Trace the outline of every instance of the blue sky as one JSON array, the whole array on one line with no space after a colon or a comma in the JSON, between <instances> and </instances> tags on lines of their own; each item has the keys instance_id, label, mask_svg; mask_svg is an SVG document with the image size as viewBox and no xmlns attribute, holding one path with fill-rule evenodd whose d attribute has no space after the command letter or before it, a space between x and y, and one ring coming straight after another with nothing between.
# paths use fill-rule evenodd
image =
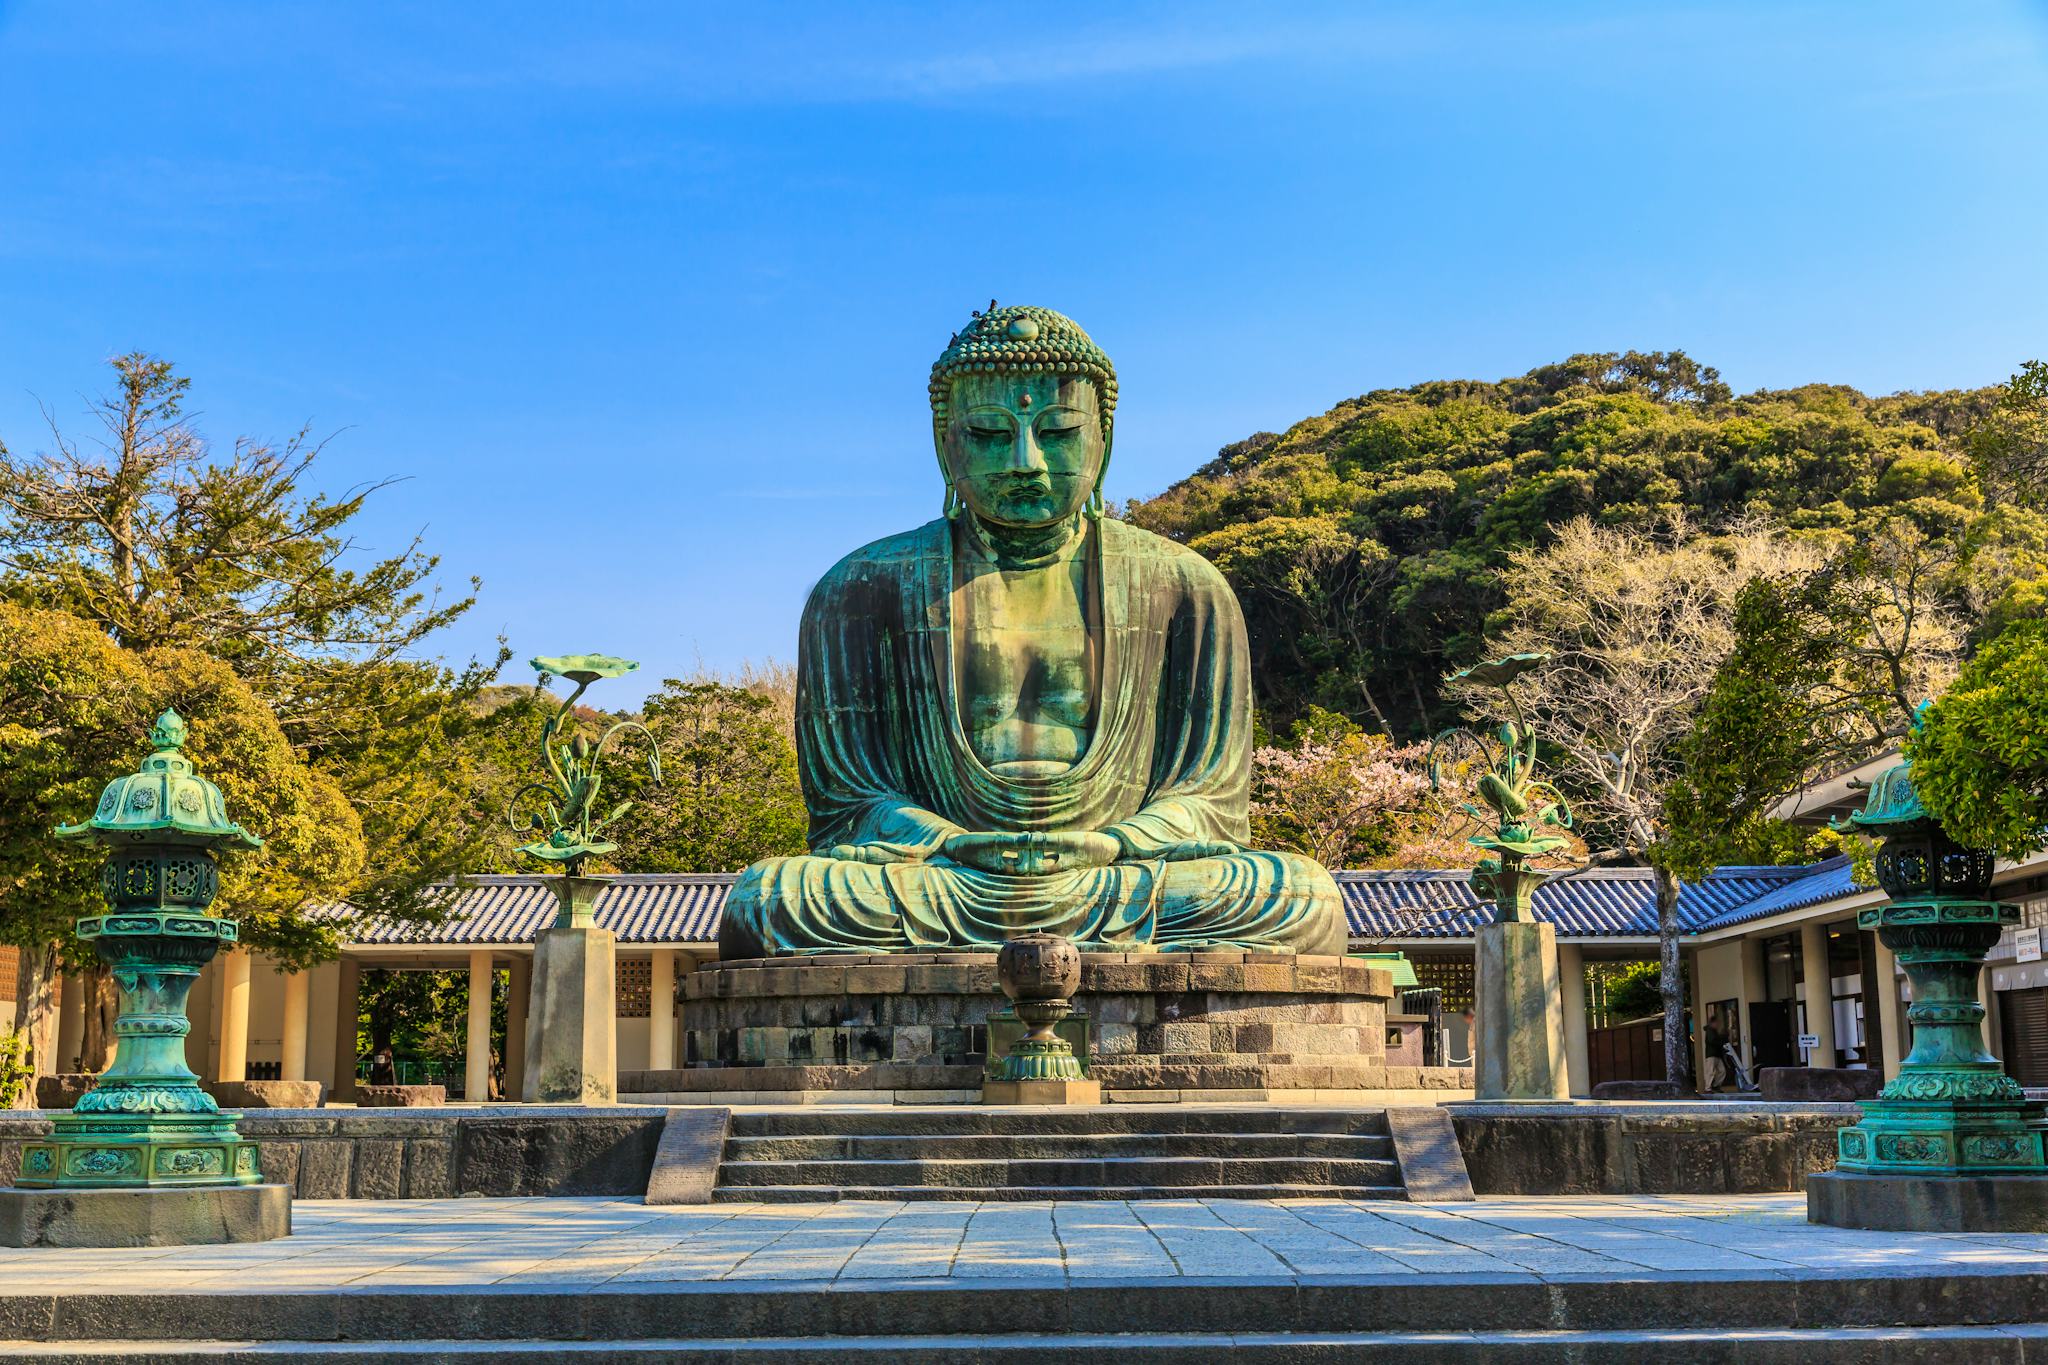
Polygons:
<instances>
[{"instance_id":1,"label":"blue sky","mask_svg":"<svg viewBox=\"0 0 2048 1365\"><path fill-rule=\"evenodd\" d=\"M953 328L993 296L1075 315L1118 362L1122 383L1112 498L1154 493L1231 441L1372 388L1445 377L1499 378L1579 350L1685 348L1741 389L1830 379L1875 391L1992 383L2048 348L2048 9L2040 5L1085 5L905 5L88 5L0 3L0 438L19 451L44 446L39 401L73 424L108 355L143 347L183 366L211 436L336 433L325 465L333 485L400 475L365 518L365 544L387 549L422 531L454 583L481 575L482 603L443 646L463 657L505 634L520 656L597 649L643 659L648 678L791 653L803 592L842 551L937 512L924 373Z\"/></svg>"}]
</instances>

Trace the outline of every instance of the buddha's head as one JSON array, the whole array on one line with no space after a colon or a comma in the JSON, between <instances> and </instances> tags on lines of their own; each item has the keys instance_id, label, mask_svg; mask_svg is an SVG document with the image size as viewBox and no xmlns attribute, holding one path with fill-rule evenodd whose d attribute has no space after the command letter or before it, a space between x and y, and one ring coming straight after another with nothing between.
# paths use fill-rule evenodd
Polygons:
<instances>
[{"instance_id":1,"label":"buddha's head","mask_svg":"<svg viewBox=\"0 0 2048 1365\"><path fill-rule=\"evenodd\" d=\"M937 454L947 482L949 515L963 508L987 524L1023 528L1052 526L1100 506L1100 491L1110 454L1116 380L1108 358L1071 319L1045 308L993 306L956 335L933 368L930 389Z\"/></svg>"}]
</instances>

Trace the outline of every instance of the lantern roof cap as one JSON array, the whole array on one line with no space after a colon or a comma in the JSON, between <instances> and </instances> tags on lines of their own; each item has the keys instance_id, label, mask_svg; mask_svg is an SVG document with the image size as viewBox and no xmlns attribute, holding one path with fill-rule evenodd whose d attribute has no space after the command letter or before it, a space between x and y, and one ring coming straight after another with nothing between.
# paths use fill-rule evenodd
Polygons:
<instances>
[{"instance_id":1,"label":"lantern roof cap","mask_svg":"<svg viewBox=\"0 0 2048 1365\"><path fill-rule=\"evenodd\" d=\"M97 839L108 842L157 842L207 847L255 849L263 841L228 819L224 799L217 785L198 776L182 749L187 737L187 723L172 709L160 715L151 733L152 750L137 772L116 778L105 787L91 818L79 824L60 826L55 833L60 839Z\"/></svg>"}]
</instances>

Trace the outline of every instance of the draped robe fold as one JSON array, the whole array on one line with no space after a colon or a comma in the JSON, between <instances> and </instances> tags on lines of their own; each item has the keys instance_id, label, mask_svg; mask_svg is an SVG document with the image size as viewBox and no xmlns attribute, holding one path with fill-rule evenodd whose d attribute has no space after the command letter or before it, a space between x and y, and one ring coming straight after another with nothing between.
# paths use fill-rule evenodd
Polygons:
<instances>
[{"instance_id":1,"label":"draped robe fold","mask_svg":"<svg viewBox=\"0 0 2048 1365\"><path fill-rule=\"evenodd\" d=\"M815 587L801 618L796 727L812 854L770 859L749 867L726 901L721 956L991 948L1016 935L1043 930L1103 950L1226 948L1341 954L1346 937L1340 894L1326 869L1298 855L1247 850L1251 697L1247 643L1240 608L1222 576L1201 556L1138 528L1104 518L1092 533L1093 630L1101 659L1092 732L1084 754L1070 769L1049 777L1009 777L992 772L972 748L958 695L953 524L943 519L867 546L844 559ZM987 872L945 859L940 846L960 831L1108 831L1123 849L1114 865L1021 876ZM866 846L881 863L827 856L846 846ZM1198 842L1239 850L1215 856L1177 857Z\"/></svg>"}]
</instances>

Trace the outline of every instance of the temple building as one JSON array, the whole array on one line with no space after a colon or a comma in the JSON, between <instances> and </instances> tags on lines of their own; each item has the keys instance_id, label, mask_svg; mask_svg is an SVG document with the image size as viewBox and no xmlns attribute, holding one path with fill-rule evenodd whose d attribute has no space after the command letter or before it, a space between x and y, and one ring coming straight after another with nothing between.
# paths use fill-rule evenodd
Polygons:
<instances>
[{"instance_id":1,"label":"temple building","mask_svg":"<svg viewBox=\"0 0 2048 1365\"><path fill-rule=\"evenodd\" d=\"M1895 1069L1905 1049L1906 979L1874 934L1855 928L1855 912L1882 899L1877 888L1856 883L1849 859L1840 857L1802 867L1724 867L1683 889L1680 903L1696 1074L1714 1080L1705 1064L1707 1038L1726 1038L1749 1076L1762 1067L1808 1065ZM365 969L459 971L480 984L501 973L506 1019L493 1031L488 1013L470 1022L513 1054L456 1058L442 1075L403 1077L446 1084L451 1098L491 1092L493 1076L519 1076L533 939L556 913L543 877L482 876L446 893L456 902L439 924L379 926L356 933L337 960L291 975L244 951L210 963L193 995L189 1061L205 1080L304 1079L322 1082L333 1099L345 1102L368 1059L359 1055L354 1030L358 986ZM1601 1000L1602 969L1656 959L1654 887L1648 869L1602 868L1552 882L1536 894L1536 913L1557 927L1572 1091L1584 1095L1600 1080L1662 1078L1661 1024L1653 1018L1621 1018ZM597 919L618 934L617 1041L623 1100L632 1098L636 1075L684 1066L691 1058L677 1008L677 979L716 957L722 907L737 874L622 874L599 903ZM1481 911L1460 870L1337 871L1353 951L1406 953L1422 987L1441 992L1444 1061L1469 1058L1473 932ZM2006 933L1986 964L1987 1043L2024 1085L2048 1087L2048 965L2041 956L2042 928L2048 926L2048 855L2000 868L1995 894L2023 905L2022 925ZM1861 793L1841 781L1816 788L1782 813L1796 819L1824 819L1860 802ZM68 979L60 999L59 1057L74 1056L83 1034L83 993ZM14 949L0 949L0 1025L13 1017ZM1811 1005L1825 979L1827 1008ZM1732 1067L1718 1077L1732 1089Z\"/></svg>"}]
</instances>

